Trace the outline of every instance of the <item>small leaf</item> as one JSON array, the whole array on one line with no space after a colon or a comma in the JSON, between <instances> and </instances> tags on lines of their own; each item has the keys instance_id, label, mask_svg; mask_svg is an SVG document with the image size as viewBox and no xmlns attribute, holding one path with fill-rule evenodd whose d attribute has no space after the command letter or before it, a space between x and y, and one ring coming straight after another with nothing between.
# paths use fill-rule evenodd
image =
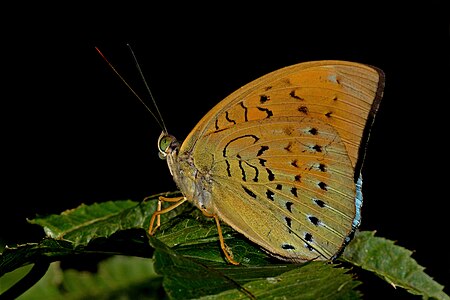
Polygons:
<instances>
[{"instance_id":1,"label":"small leaf","mask_svg":"<svg viewBox=\"0 0 450 300\"><path fill-rule=\"evenodd\" d=\"M15 269L40 260L44 260L53 261L65 256L75 254L82 250L81 248L77 250L73 248L71 243L64 241L58 241L51 239L45 239L39 243L30 243L21 245L11 248L6 248L3 253L0 254L0 276L3 276L5 273L13 271Z\"/></svg>"},{"instance_id":2,"label":"small leaf","mask_svg":"<svg viewBox=\"0 0 450 300\"><path fill-rule=\"evenodd\" d=\"M67 259L76 256L100 255L105 257L109 255L116 254L151 258L154 250L148 245L148 241L145 234L140 230L126 230L118 232L107 239L100 238L92 240L90 244L86 246L75 246L72 242L51 239L47 238L38 243L32 243L21 245L11 248L7 248L4 252L0 254L0 276L15 269L29 264L39 262L43 263L46 262L50 263L54 261Z\"/></svg>"},{"instance_id":3,"label":"small leaf","mask_svg":"<svg viewBox=\"0 0 450 300\"><path fill-rule=\"evenodd\" d=\"M28 265L26 266L20 267L6 274L0 278L0 295L2 294L10 288L27 274L31 270L32 266L33 265Z\"/></svg>"},{"instance_id":4,"label":"small leaf","mask_svg":"<svg viewBox=\"0 0 450 300\"><path fill-rule=\"evenodd\" d=\"M50 215L29 220L30 223L42 226L46 234L53 239L70 241L76 245L86 245L93 239L101 237L106 238L121 230L141 228L147 229L150 218L157 206L156 201L160 195L168 196L179 195L177 192L159 194L146 198L146 201L138 202L127 200L110 201L88 205L83 204L76 208L65 211L58 215ZM176 210L161 217L162 221L174 216Z\"/></svg>"},{"instance_id":5,"label":"small leaf","mask_svg":"<svg viewBox=\"0 0 450 300\"><path fill-rule=\"evenodd\" d=\"M76 245L85 245L91 240L98 237L108 237L119 230L125 228L133 228L142 227L145 217L146 212L142 211L142 206L133 201L127 200L123 201L110 201L98 204L86 205L83 204L74 209L68 210L58 215L51 215L44 217L38 217L28 222L33 224L37 224L43 227L48 236L55 239L71 241Z\"/></svg>"},{"instance_id":6,"label":"small leaf","mask_svg":"<svg viewBox=\"0 0 450 300\"><path fill-rule=\"evenodd\" d=\"M412 252L402 247L395 245L393 241L374 236L376 232L358 232L353 240L346 248L341 258L353 264L373 272L395 287L398 286L403 288L413 294L421 295L425 298L450 299L450 297L443 292L443 286L440 285L424 272L424 267L420 266L411 256Z\"/></svg>"}]
</instances>

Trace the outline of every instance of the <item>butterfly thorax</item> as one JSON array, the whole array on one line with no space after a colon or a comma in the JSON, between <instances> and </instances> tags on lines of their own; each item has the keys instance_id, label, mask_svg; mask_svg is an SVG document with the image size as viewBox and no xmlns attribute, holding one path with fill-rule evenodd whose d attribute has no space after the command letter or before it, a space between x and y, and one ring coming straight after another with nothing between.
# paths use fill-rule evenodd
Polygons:
<instances>
[{"instance_id":1,"label":"butterfly thorax","mask_svg":"<svg viewBox=\"0 0 450 300\"><path fill-rule=\"evenodd\" d=\"M211 181L209 173L201 172L196 166L192 154L189 152L184 152L180 153L180 143L172 136L166 135L160 138L160 150L162 154L162 157L166 159L171 174L176 184L185 197L201 210L209 214L214 214L215 212L212 205L211 186ZM161 146L161 139L164 144L164 138L169 138L167 146Z\"/></svg>"}]
</instances>

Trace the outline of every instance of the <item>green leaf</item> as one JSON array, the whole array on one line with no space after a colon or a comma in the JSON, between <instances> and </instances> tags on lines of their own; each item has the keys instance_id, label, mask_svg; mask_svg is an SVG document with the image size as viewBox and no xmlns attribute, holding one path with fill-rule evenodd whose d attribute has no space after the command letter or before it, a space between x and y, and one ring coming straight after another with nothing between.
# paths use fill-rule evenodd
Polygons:
<instances>
[{"instance_id":1,"label":"green leaf","mask_svg":"<svg viewBox=\"0 0 450 300\"><path fill-rule=\"evenodd\" d=\"M305 265L283 264L268 255L252 242L222 222L222 228L224 239L234 258L242 264L238 267L227 264L219 244L216 225L213 219L204 217L200 211L191 205L185 204L161 216L161 226L150 240L145 233L148 228L150 219L157 206L158 194L143 202L123 201L112 201L96 204L81 206L58 215L38 217L29 222L43 227L48 237L39 243L32 243L5 249L0 256L0 276L30 263L63 260L74 255L99 254L118 254L151 258L154 251L155 269L163 276L164 286L168 295L176 299L187 296L186 291L179 292L180 288L192 290L190 297L204 297L214 295L250 295L254 293L262 297L271 291L265 291L262 283L280 276L285 281L296 287L302 286L297 282L293 283L294 277L306 280L301 270L308 270L308 274L318 274L318 282L330 270L323 271L320 263L313 263ZM370 271L395 286L403 287L412 293L421 295L425 298L450 299L442 291L442 286L433 281L410 256L411 252L395 245L392 241L374 237L372 232L356 234L355 239L348 245L341 259ZM334 281L351 290L360 283L348 278L344 270L342 276L332 277L325 281L332 286L325 294L333 299L336 295ZM346 297L359 296L351 292L345 290ZM290 291L287 287L280 285L280 291ZM297 297L304 295L299 289Z\"/></svg>"},{"instance_id":2,"label":"green leaf","mask_svg":"<svg viewBox=\"0 0 450 300\"><path fill-rule=\"evenodd\" d=\"M76 208L65 211L58 215L50 215L36 218L28 221L31 223L42 226L48 237L59 240L64 240L72 242L75 246L82 245L86 245L92 240L98 238L106 238L121 230L141 228L147 229L150 218L157 206L156 201L162 195L169 197L180 194L177 192L159 194L146 198L146 201L138 202L127 200L110 201L88 205L83 204ZM163 221L173 216L176 211L161 216Z\"/></svg>"},{"instance_id":3,"label":"green leaf","mask_svg":"<svg viewBox=\"0 0 450 300\"><path fill-rule=\"evenodd\" d=\"M163 293L162 288L162 278L153 271L153 260L134 257L118 256L114 256L109 259L100 262L97 273L92 273L70 269L68 270L61 270L58 263L52 263L48 272L39 282L20 297L19 300L40 299L109 299L159 299Z\"/></svg>"},{"instance_id":4,"label":"green leaf","mask_svg":"<svg viewBox=\"0 0 450 300\"><path fill-rule=\"evenodd\" d=\"M72 245L72 244L66 241L58 241L47 238L39 243L30 243L11 248L6 248L4 252L0 256L0 276L3 276L5 273L10 272L18 268L37 261L42 260L54 261L66 256L81 253L82 249L76 250Z\"/></svg>"},{"instance_id":5,"label":"green leaf","mask_svg":"<svg viewBox=\"0 0 450 300\"><path fill-rule=\"evenodd\" d=\"M359 293L353 289L361 283L354 280L352 275L346 274L347 269L341 268L322 262L313 262L301 265L291 264L270 264L259 266L236 266L203 259L201 261L184 256L171 249L157 239L151 238L152 245L157 249L155 253L155 270L164 276L163 286L171 299L217 298L224 299L272 299L276 297L281 297L301 299L318 299L322 298L333 299L359 299Z\"/></svg>"},{"instance_id":6,"label":"green leaf","mask_svg":"<svg viewBox=\"0 0 450 300\"><path fill-rule=\"evenodd\" d=\"M241 290L235 289L223 292L216 295L202 297L199 299L247 299L247 294L242 292L243 288L251 294L254 299L272 299L276 298L283 299L360 299L361 294L353 289L361 283L354 280L351 275L346 273L347 269L335 267L329 264L317 262L311 262L292 270L273 277L268 277L250 282L244 285Z\"/></svg>"},{"instance_id":7,"label":"green leaf","mask_svg":"<svg viewBox=\"0 0 450 300\"><path fill-rule=\"evenodd\" d=\"M74 209L68 210L58 215L41 216L29 221L30 223L42 226L48 237L38 243L31 243L5 249L0 255L0 276L17 268L45 259L51 262L73 255L89 253L103 253L147 256L145 252L149 252L143 231L139 235L127 233L125 237L120 237L120 233L133 229L147 229L150 218L157 206L156 201L160 195L171 196L179 193L165 193L152 196L142 202L136 202L128 200L111 201L89 205L82 205ZM160 218L164 221L173 216L177 211L165 215ZM110 246L113 241L115 247ZM115 238L111 239L112 234Z\"/></svg>"},{"instance_id":8,"label":"green leaf","mask_svg":"<svg viewBox=\"0 0 450 300\"><path fill-rule=\"evenodd\" d=\"M375 232L358 232L352 242L346 248L341 258L366 270L373 272L388 282L394 287L401 287L413 294L421 295L425 298L446 299L450 299L450 297L443 292L443 286L440 285L424 272L424 267L421 266L411 257L412 251L396 245L391 241L384 238L375 237Z\"/></svg>"},{"instance_id":9,"label":"green leaf","mask_svg":"<svg viewBox=\"0 0 450 300\"><path fill-rule=\"evenodd\" d=\"M172 247L185 256L202 260L214 261L220 263L226 262L222 251L220 247L216 223L213 219L205 217L198 209L193 209L188 207L183 212L182 210L178 216L167 221L156 234L156 237L170 247ZM267 264L276 260L262 251L259 247L252 243L246 238L243 235L239 234L226 224L222 224L221 227L224 238L227 245L237 261L247 265L254 265Z\"/></svg>"},{"instance_id":10,"label":"green leaf","mask_svg":"<svg viewBox=\"0 0 450 300\"><path fill-rule=\"evenodd\" d=\"M47 235L53 239L70 241L76 245L86 245L90 240L100 237L108 237L119 230L125 228L135 228L142 227L146 214L141 210L142 206L135 202L130 200L123 201L110 201L98 204L86 205L82 204L77 208L65 211L59 215L51 215L30 220L30 223L39 225L43 227Z\"/></svg>"},{"instance_id":11,"label":"green leaf","mask_svg":"<svg viewBox=\"0 0 450 300\"><path fill-rule=\"evenodd\" d=\"M26 266L20 267L6 274L0 278L0 295L10 288L11 287L22 278L31 270L32 266L33 265L28 265Z\"/></svg>"}]
</instances>

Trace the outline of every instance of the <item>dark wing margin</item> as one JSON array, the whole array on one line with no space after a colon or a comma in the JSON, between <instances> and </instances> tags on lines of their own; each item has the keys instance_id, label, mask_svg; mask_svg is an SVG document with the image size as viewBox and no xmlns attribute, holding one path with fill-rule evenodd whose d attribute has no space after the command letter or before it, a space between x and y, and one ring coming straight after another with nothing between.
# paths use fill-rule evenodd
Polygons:
<instances>
[{"instance_id":1,"label":"dark wing margin","mask_svg":"<svg viewBox=\"0 0 450 300\"><path fill-rule=\"evenodd\" d=\"M362 167L364 162L366 151L371 130L373 124L375 119L375 116L378 110L383 94L385 83L385 75L383 71L377 67L369 66L375 70L378 74L379 78L377 89L374 100L371 107L362 136L361 141L358 152L358 159L355 166L354 178L354 182L357 183L358 179L360 176Z\"/></svg>"}]
</instances>

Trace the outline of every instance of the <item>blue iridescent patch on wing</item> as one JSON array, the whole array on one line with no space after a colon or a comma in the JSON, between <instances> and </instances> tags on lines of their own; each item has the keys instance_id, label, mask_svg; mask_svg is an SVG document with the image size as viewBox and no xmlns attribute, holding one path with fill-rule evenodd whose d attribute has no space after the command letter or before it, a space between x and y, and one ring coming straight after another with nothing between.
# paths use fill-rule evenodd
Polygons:
<instances>
[{"instance_id":1,"label":"blue iridescent patch on wing","mask_svg":"<svg viewBox=\"0 0 450 300\"><path fill-rule=\"evenodd\" d=\"M363 201L362 188L362 175L360 174L356 183L356 188L355 207L355 216L353 220L352 226L354 230L359 227L359 226L361 222L361 209Z\"/></svg>"},{"instance_id":2,"label":"blue iridescent patch on wing","mask_svg":"<svg viewBox=\"0 0 450 300\"><path fill-rule=\"evenodd\" d=\"M344 239L344 242L341 248L331 259L332 261L336 259L343 251L346 245L351 241L353 237L355 232L359 226L361 222L361 210L363 202L362 187L362 175L360 174L356 183L355 209L355 215L352 224L352 229L348 236Z\"/></svg>"}]
</instances>

